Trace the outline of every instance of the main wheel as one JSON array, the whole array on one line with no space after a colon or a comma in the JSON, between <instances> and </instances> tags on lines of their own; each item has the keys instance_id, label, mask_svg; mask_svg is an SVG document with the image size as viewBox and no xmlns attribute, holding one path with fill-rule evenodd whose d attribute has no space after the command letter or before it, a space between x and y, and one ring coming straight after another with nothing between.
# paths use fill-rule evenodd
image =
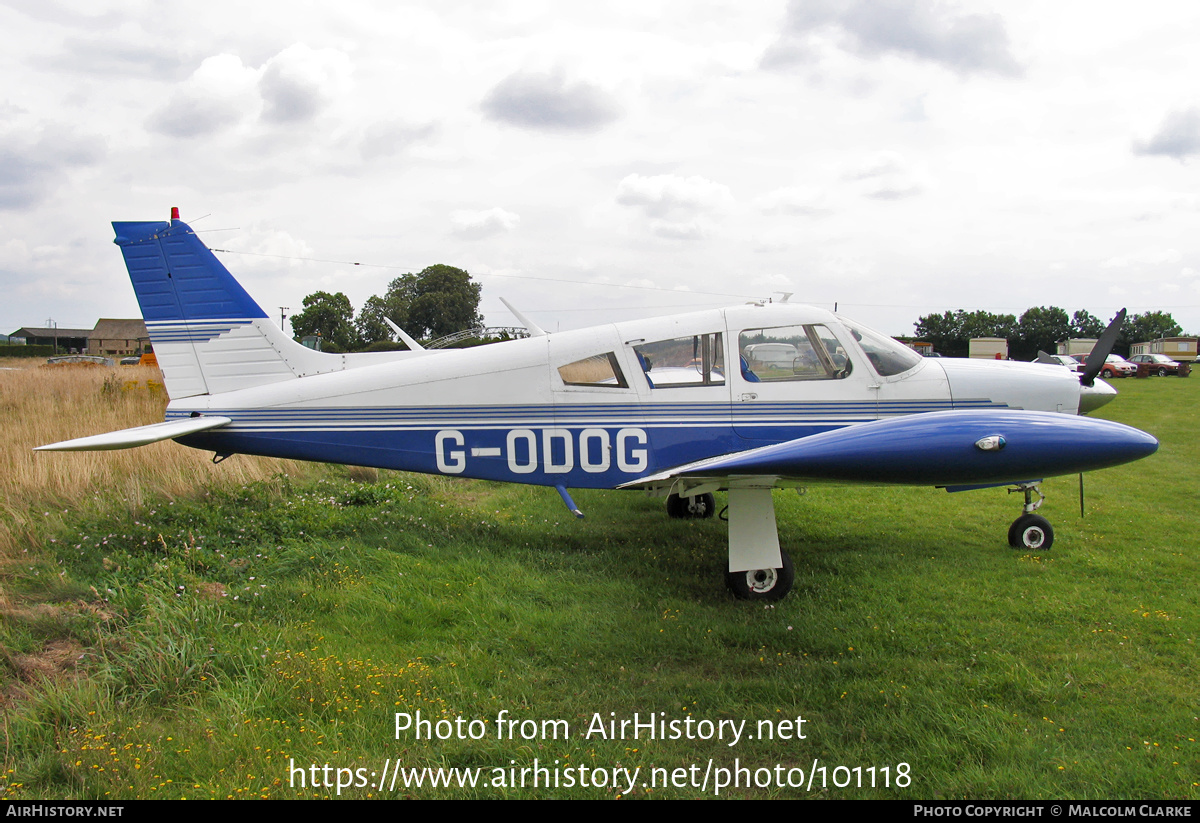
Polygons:
<instances>
[{"instance_id":1,"label":"main wheel","mask_svg":"<svg viewBox=\"0 0 1200 823\"><path fill-rule=\"evenodd\" d=\"M675 494L670 494L667 499L666 504L668 515L673 518L686 519L702 519L711 518L715 512L715 498L713 494L708 493L685 498Z\"/></svg>"},{"instance_id":2,"label":"main wheel","mask_svg":"<svg viewBox=\"0 0 1200 823\"><path fill-rule=\"evenodd\" d=\"M1048 520L1038 515L1030 513L1017 518L1009 529L1009 543L1013 548L1034 551L1046 551L1051 548L1054 538L1053 530Z\"/></svg>"},{"instance_id":3,"label":"main wheel","mask_svg":"<svg viewBox=\"0 0 1200 823\"><path fill-rule=\"evenodd\" d=\"M787 552L781 550L782 567L775 569L763 569L735 572L726 572L726 583L736 598L746 600L779 601L791 591L794 581L794 570L792 562Z\"/></svg>"}]
</instances>

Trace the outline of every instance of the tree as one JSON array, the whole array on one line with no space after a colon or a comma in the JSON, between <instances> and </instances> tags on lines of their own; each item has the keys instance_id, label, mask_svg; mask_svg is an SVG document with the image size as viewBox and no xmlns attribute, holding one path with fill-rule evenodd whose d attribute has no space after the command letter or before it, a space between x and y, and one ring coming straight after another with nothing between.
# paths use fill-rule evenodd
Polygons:
<instances>
[{"instance_id":1,"label":"tree","mask_svg":"<svg viewBox=\"0 0 1200 823\"><path fill-rule=\"evenodd\" d=\"M1079 310L1073 314L1071 322L1071 338L1099 338L1106 327L1105 323L1085 310Z\"/></svg>"},{"instance_id":2,"label":"tree","mask_svg":"<svg viewBox=\"0 0 1200 823\"><path fill-rule=\"evenodd\" d=\"M1055 354L1057 343L1069 338L1071 334L1071 322L1065 310L1052 306L1030 308L1021 317L1018 324L1018 339L1015 346L1010 346L1010 353L1014 359L1032 360L1040 349Z\"/></svg>"},{"instance_id":3,"label":"tree","mask_svg":"<svg viewBox=\"0 0 1200 823\"><path fill-rule=\"evenodd\" d=\"M915 325L916 337L933 345L934 350L940 353L958 353L967 347L962 332L962 317L964 313L960 310L957 314L949 311L939 315L933 314L920 317Z\"/></svg>"},{"instance_id":4,"label":"tree","mask_svg":"<svg viewBox=\"0 0 1200 823\"><path fill-rule=\"evenodd\" d=\"M374 295L369 297L354 321L354 325L360 346L368 347L375 343L391 341L393 333L384 318L391 319L403 328L405 316L389 309L385 298Z\"/></svg>"},{"instance_id":5,"label":"tree","mask_svg":"<svg viewBox=\"0 0 1200 823\"><path fill-rule=\"evenodd\" d=\"M1164 337L1181 336L1182 328L1176 323L1170 313L1155 311L1134 315L1127 320L1123 327L1125 340L1130 344L1149 341Z\"/></svg>"},{"instance_id":6,"label":"tree","mask_svg":"<svg viewBox=\"0 0 1200 823\"><path fill-rule=\"evenodd\" d=\"M354 323L360 347L391 339L393 333L383 318L390 319L415 338L437 337L482 325L482 318L478 311L482 286L472 282L467 271L438 263L415 274L407 273L392 280L384 296L373 296L367 300Z\"/></svg>"},{"instance_id":7,"label":"tree","mask_svg":"<svg viewBox=\"0 0 1200 823\"><path fill-rule=\"evenodd\" d=\"M968 313L961 309L952 313L948 311L941 315L928 315L920 318L915 325L918 338L932 343L936 352L954 355L966 355L970 339L981 337L995 337L1010 339L1016 335L1017 321L1015 315L998 315L982 310Z\"/></svg>"},{"instance_id":8,"label":"tree","mask_svg":"<svg viewBox=\"0 0 1200 823\"><path fill-rule=\"evenodd\" d=\"M411 304L417 295L417 276L410 273L399 276L391 281L386 292L381 296L372 296L366 301L355 322L361 345L368 346L373 343L392 340L393 332L384 320L385 317L416 337L423 336L421 332L411 328L408 321Z\"/></svg>"},{"instance_id":9,"label":"tree","mask_svg":"<svg viewBox=\"0 0 1200 823\"><path fill-rule=\"evenodd\" d=\"M440 263L426 268L416 275L413 285L413 297L408 307L406 332L419 337L437 337L482 325L482 318L478 310L481 294L481 284L471 282L469 272Z\"/></svg>"},{"instance_id":10,"label":"tree","mask_svg":"<svg viewBox=\"0 0 1200 823\"><path fill-rule=\"evenodd\" d=\"M328 351L347 351L355 347L358 341L353 324L353 308L347 296L340 292L333 294L319 290L303 299L304 310L292 316L293 331L296 337L302 337L310 335L320 335L323 342L323 348Z\"/></svg>"}]
</instances>

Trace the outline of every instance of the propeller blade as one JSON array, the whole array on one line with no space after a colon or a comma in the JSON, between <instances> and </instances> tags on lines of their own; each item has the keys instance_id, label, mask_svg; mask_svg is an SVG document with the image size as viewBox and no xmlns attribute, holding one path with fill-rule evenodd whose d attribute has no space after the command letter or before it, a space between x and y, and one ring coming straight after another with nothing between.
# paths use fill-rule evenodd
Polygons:
<instances>
[{"instance_id":1,"label":"propeller blade","mask_svg":"<svg viewBox=\"0 0 1200 823\"><path fill-rule=\"evenodd\" d=\"M1043 364L1059 365L1058 361L1054 360L1052 356L1043 350L1039 350L1036 362Z\"/></svg>"},{"instance_id":2,"label":"propeller blade","mask_svg":"<svg viewBox=\"0 0 1200 823\"><path fill-rule=\"evenodd\" d=\"M1087 359L1084 371L1080 376L1080 381L1083 386L1092 386L1095 378L1100 372L1113 348L1126 315L1126 309L1122 308L1102 334Z\"/></svg>"}]
</instances>

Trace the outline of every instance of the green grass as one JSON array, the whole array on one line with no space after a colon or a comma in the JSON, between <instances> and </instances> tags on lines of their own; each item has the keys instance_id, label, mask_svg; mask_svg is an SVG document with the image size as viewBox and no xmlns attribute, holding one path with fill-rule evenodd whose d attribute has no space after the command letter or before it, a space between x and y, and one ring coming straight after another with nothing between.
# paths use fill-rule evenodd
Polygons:
<instances>
[{"instance_id":1,"label":"green grass","mask_svg":"<svg viewBox=\"0 0 1200 823\"><path fill-rule=\"evenodd\" d=\"M337 789L294 785L292 763L380 771L389 760L412 766L497 768L544 766L603 768L675 769L720 767L825 769L825 788L728 788L722 797L1091 798L1200 798L1195 537L1200 532L1192 485L1200 450L1193 435L1194 380L1119 381L1120 396L1102 415L1140 426L1161 439L1160 453L1139 463L1087 476L1087 518L1078 517L1077 478L1057 478L1044 486L1057 536L1051 552L1032 556L1008 549L1004 536L1021 500L1001 489L951 495L933 489L812 487L806 494L776 492L781 538L796 564L796 587L785 601L767 607L732 600L721 584L726 529L720 521L670 522L658 502L633 493L577 492L586 521L572 519L553 490L384 473L376 483L358 483L339 471L321 481L262 483L80 519L52 534L8 580L31 604L4 626L8 669L4 795L9 798L282 797L335 796ZM662 712L664 719L747 722L805 719L803 740L611 740L583 735L596 715L606 720ZM347 797L615 797L611 779L605 787L343 788ZM417 740L411 730L395 735L395 712L432 720L487 720L485 739ZM500 712L515 720L567 722L569 738L496 739ZM65 643L82 659L38 681L22 659ZM707 787L636 787L633 797L713 796L712 778Z\"/></svg>"}]
</instances>

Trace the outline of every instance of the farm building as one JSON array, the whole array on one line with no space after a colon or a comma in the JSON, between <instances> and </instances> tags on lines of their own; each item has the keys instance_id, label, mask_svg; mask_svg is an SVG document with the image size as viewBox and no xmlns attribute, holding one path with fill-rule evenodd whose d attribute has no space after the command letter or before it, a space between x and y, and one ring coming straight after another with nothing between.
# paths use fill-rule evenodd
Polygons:
<instances>
[{"instance_id":1,"label":"farm building","mask_svg":"<svg viewBox=\"0 0 1200 823\"><path fill-rule=\"evenodd\" d=\"M55 346L60 352L82 352L87 349L89 336L92 330L84 329L23 327L9 334L10 342L14 342L14 338L24 340L25 345L36 346Z\"/></svg>"},{"instance_id":2,"label":"farm building","mask_svg":"<svg viewBox=\"0 0 1200 823\"><path fill-rule=\"evenodd\" d=\"M93 355L116 357L141 354L149 348L149 337L145 323L142 319L121 319L101 318L88 336L87 353Z\"/></svg>"}]
</instances>

